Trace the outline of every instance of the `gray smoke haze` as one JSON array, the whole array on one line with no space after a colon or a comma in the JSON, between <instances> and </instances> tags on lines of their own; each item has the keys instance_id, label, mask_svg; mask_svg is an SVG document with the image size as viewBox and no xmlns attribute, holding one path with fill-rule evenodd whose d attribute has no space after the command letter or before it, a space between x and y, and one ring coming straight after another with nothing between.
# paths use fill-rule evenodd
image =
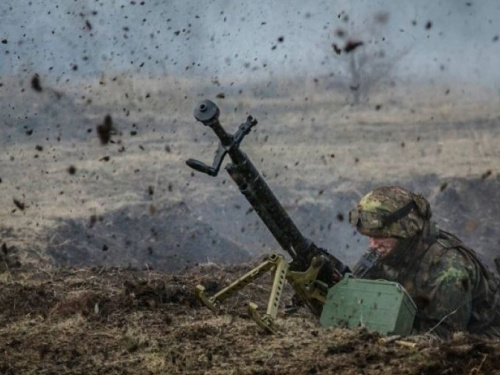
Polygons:
<instances>
[{"instance_id":1,"label":"gray smoke haze","mask_svg":"<svg viewBox=\"0 0 500 375\"><path fill-rule=\"evenodd\" d=\"M364 0L355 2L346 0L305 2L293 1L269 1L235 2L224 0L206 1L101 1L81 0L69 1L5 0L0 5L0 74L5 75L22 75L35 71L51 80L64 80L71 76L117 72L150 75L165 74L183 76L204 75L208 77L265 77L280 75L346 75L346 56L336 56L331 44L344 45L348 39L364 42L362 47L369 58L377 58L393 66L392 75L414 79L474 82L495 88L499 87L500 36L500 2L490 1L384 1Z\"/></svg>"},{"instance_id":2,"label":"gray smoke haze","mask_svg":"<svg viewBox=\"0 0 500 375\"><path fill-rule=\"evenodd\" d=\"M354 263L365 246L344 218L369 187L388 183L408 186L426 193L448 229L457 230L484 254L498 249L500 228L498 213L499 172L500 22L500 0L406 0L244 1L216 0L0 0L0 243L31 249L35 245L63 259L86 260L87 251L94 251L90 264L166 264L201 261L193 257L182 258L183 251L197 244L202 262L212 258L220 247L249 250L252 255L276 248L276 243L224 171L214 180L188 169L185 160L192 157L211 164L216 147L216 136L193 119L193 108L200 99L213 99L221 108L221 123L231 132L250 114L258 119L259 126L243 147L307 235Z\"/></svg>"}]
</instances>

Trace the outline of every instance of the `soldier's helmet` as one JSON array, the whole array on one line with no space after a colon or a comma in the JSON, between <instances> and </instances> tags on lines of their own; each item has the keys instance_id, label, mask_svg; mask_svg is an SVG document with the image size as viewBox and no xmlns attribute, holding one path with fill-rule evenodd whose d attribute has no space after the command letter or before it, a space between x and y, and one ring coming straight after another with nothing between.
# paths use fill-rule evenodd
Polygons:
<instances>
[{"instance_id":1,"label":"soldier's helmet","mask_svg":"<svg viewBox=\"0 0 500 375\"><path fill-rule=\"evenodd\" d=\"M428 222L432 214L429 203L422 195L413 193L400 187L394 186L387 186L377 188L371 191L363 197L356 208L349 213L349 217L350 223L356 227L359 232L367 236L374 237L387 237L410 238L422 232L426 222Z\"/></svg>"}]
</instances>

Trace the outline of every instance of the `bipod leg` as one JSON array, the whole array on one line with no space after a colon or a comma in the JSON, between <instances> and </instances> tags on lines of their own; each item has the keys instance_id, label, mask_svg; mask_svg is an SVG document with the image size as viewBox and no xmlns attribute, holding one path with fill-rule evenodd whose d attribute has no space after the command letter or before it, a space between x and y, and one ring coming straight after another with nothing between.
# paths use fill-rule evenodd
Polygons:
<instances>
[{"instance_id":1,"label":"bipod leg","mask_svg":"<svg viewBox=\"0 0 500 375\"><path fill-rule=\"evenodd\" d=\"M205 288L201 285L197 285L195 291L196 295L200 301L212 311L217 312L218 310L218 305L223 301L248 285L248 284L276 266L277 259L284 257L274 254L272 254L268 259L226 287L221 290L211 297L207 297L204 292Z\"/></svg>"},{"instance_id":2,"label":"bipod leg","mask_svg":"<svg viewBox=\"0 0 500 375\"><path fill-rule=\"evenodd\" d=\"M271 292L266 313L263 317L257 311L258 306L254 303L250 302L248 306L249 313L253 320L261 327L272 333L276 332L275 320L276 318L281 296L288 271L289 265L281 255L276 255L274 259L275 261L275 266L273 269L273 283Z\"/></svg>"}]
</instances>

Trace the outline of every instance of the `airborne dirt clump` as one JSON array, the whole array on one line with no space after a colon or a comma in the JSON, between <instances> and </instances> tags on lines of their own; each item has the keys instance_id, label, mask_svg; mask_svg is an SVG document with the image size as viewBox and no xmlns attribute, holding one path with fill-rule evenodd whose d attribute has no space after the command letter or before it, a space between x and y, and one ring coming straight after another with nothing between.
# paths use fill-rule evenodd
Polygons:
<instances>
[{"instance_id":1,"label":"airborne dirt clump","mask_svg":"<svg viewBox=\"0 0 500 375\"><path fill-rule=\"evenodd\" d=\"M256 265L248 264L222 267L215 264L206 264L182 273L165 274L156 272L104 268L27 272L23 268L1 274L0 317L0 372L4 374L47 374L51 373L122 374L295 374L318 373L367 374L491 374L500 372L500 342L489 341L459 333L445 343L431 334L406 338L414 347L405 346L397 342L381 343L379 335L361 328L356 331L322 328L304 307L288 315L281 308L278 319L280 331L275 335L266 334L247 316L246 305L250 300L265 307L271 281L264 277L227 301L223 313L216 315L200 304L193 293L195 285L202 282L210 295ZM287 286L282 299L283 306L292 299L292 290Z\"/></svg>"}]
</instances>

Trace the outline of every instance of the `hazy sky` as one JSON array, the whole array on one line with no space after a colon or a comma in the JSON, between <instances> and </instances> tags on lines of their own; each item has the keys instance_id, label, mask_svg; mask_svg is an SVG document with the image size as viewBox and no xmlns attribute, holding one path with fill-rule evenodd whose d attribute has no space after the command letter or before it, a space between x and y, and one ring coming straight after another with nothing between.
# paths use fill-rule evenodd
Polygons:
<instances>
[{"instance_id":1,"label":"hazy sky","mask_svg":"<svg viewBox=\"0 0 500 375\"><path fill-rule=\"evenodd\" d=\"M223 76L297 74L344 74L347 56L333 54L332 42L343 48L348 40L364 41L363 51L370 58L396 62L395 74L411 76L452 79L459 78L496 86L500 78L500 0L419 0L378 1L374 0L298 1L262 1L126 0L2 0L0 7L0 69L1 75L38 73L50 78L63 78L68 75L123 71L132 73Z\"/></svg>"}]
</instances>

